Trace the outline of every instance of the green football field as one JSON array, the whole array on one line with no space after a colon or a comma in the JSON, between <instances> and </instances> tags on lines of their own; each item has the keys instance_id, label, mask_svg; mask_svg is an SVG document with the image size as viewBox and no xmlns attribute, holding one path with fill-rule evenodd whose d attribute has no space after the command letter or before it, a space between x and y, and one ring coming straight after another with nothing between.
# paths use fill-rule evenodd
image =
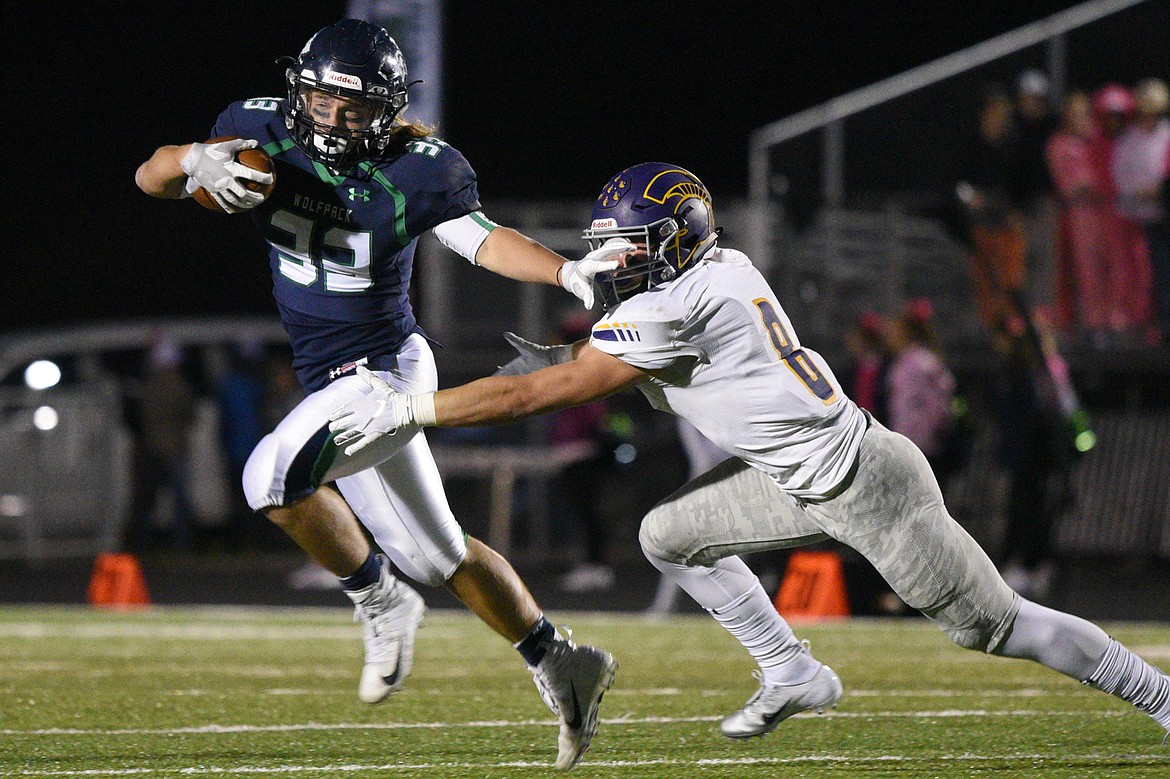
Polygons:
<instances>
[{"instance_id":1,"label":"green football field","mask_svg":"<svg viewBox=\"0 0 1170 779\"><path fill-rule=\"evenodd\" d=\"M432 611L418 638L414 673L405 691L378 707L361 704L355 693L361 654L360 630L346 610L159 608L123 613L82 608L0 607L0 775L30 777L276 776L343 777L525 777L555 775L556 727L515 650L460 611ZM592 749L572 775L583 777L1170 777L1170 746L1161 745L1163 729L1128 705L1031 663L989 657L959 649L924 619L798 624L797 631L841 676L847 690L839 708L822 716L798 714L762 740L730 741L719 733L718 720L742 704L755 687L747 654L709 618L689 615L651 623L636 615L549 614L574 630L574 639L612 649L621 664ZM1170 665L1170 624L1107 624L1111 633L1155 664Z\"/></svg>"}]
</instances>

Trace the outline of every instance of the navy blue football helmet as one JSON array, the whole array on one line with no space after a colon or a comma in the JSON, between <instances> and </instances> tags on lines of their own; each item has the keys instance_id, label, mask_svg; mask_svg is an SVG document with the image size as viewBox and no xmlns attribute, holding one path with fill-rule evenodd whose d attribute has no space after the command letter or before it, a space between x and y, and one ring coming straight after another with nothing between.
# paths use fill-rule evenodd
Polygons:
<instances>
[{"instance_id":1,"label":"navy blue football helmet","mask_svg":"<svg viewBox=\"0 0 1170 779\"><path fill-rule=\"evenodd\" d=\"M298 146L313 159L335 170L344 170L385 150L392 135L394 120L407 105L407 67L401 51L385 29L361 20L345 19L320 30L310 38L296 59L285 57L288 104L286 124ZM340 128L314 120L311 110L313 98L323 92L347 100L350 107L350 127Z\"/></svg>"},{"instance_id":2,"label":"navy blue football helmet","mask_svg":"<svg viewBox=\"0 0 1170 779\"><path fill-rule=\"evenodd\" d=\"M611 238L625 238L646 251L629 257L627 267L597 274L594 279L595 292L605 309L612 308L623 300L673 279L693 266L715 247L720 230L715 227L711 195L697 176L680 167L660 162L649 162L630 167L615 175L601 192L593 208L591 225L582 235L594 250Z\"/></svg>"}]
</instances>

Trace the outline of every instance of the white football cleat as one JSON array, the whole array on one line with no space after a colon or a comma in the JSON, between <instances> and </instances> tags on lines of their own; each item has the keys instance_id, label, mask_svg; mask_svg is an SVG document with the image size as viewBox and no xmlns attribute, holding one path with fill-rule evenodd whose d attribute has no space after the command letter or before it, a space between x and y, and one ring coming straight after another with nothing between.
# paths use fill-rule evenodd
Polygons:
<instances>
[{"instance_id":1,"label":"white football cleat","mask_svg":"<svg viewBox=\"0 0 1170 779\"><path fill-rule=\"evenodd\" d=\"M843 693L843 687L836 673L826 665L822 666L809 681L792 685L767 685L762 682L760 688L747 702L743 708L725 718L721 724L722 733L729 738L746 738L764 735L772 730L783 720L800 712L811 710L821 713L827 708L835 708Z\"/></svg>"},{"instance_id":2,"label":"white football cleat","mask_svg":"<svg viewBox=\"0 0 1170 779\"><path fill-rule=\"evenodd\" d=\"M618 664L611 653L589 646L578 646L567 640L562 639L551 642L538 666L529 668L542 699L560 720L556 768L567 770L575 766L588 749L598 726L598 713L602 698L613 682Z\"/></svg>"},{"instance_id":3,"label":"white football cleat","mask_svg":"<svg viewBox=\"0 0 1170 779\"><path fill-rule=\"evenodd\" d=\"M359 685L359 697L364 703L377 704L402 688L412 669L415 634L423 619L426 609L423 597L403 582L390 575L387 561L379 555L382 574L377 583L361 590L345 592L355 604L355 621L362 621L365 647L365 660Z\"/></svg>"}]
</instances>

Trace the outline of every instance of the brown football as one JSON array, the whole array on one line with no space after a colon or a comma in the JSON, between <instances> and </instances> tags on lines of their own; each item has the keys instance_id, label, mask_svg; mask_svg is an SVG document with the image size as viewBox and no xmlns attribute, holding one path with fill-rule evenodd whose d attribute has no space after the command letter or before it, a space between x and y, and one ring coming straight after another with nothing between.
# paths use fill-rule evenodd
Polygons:
<instances>
[{"instance_id":1,"label":"brown football","mask_svg":"<svg viewBox=\"0 0 1170 779\"><path fill-rule=\"evenodd\" d=\"M259 171L274 174L272 183L265 185L249 181L244 184L250 190L263 193L266 200L271 194L276 186L274 165L271 157L262 148L254 148L240 150L235 157L237 161L246 166ZM226 213L212 197L205 188L200 187L193 194L194 200L205 208L220 213ZM233 139L237 136L225 136L211 139L205 142L209 144Z\"/></svg>"}]
</instances>

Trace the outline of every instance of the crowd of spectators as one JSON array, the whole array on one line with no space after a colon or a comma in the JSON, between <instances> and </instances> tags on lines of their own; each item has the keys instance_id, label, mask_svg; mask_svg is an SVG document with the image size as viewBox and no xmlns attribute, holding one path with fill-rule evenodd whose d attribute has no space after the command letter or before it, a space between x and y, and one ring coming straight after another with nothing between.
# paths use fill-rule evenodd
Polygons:
<instances>
[{"instance_id":1,"label":"crowd of spectators","mask_svg":"<svg viewBox=\"0 0 1170 779\"><path fill-rule=\"evenodd\" d=\"M972 258L976 310L982 324L995 334L1036 308L1052 310L1052 324L1065 342L1098 350L1170 345L1170 244L1167 221L1167 178L1170 173L1170 126L1167 85L1159 78L1144 78L1132 86L1109 82L1094 90L1074 88L1062 95L1053 94L1048 78L1036 69L1020 73L1014 90L992 83L980 97L978 133L966 155L955 191L964 208Z\"/></svg>"},{"instance_id":2,"label":"crowd of spectators","mask_svg":"<svg viewBox=\"0 0 1170 779\"><path fill-rule=\"evenodd\" d=\"M961 232L970 253L974 313L990 338L998 362L985 398L989 421L994 422L996 463L1006 475L1005 534L997 563L1016 590L1037 599L1045 598L1053 576L1050 543L1053 522L1070 507L1070 410L1066 406L1068 371L1060 352L1066 349L1103 351L1170 348L1170 245L1167 217L1170 168L1170 125L1166 82L1144 77L1131 86L1110 82L1092 90L1076 88L1057 95L1043 72L1030 69L1019 73L1013 86L988 83L977 97L976 132L962 152L954 194L962 215ZM851 396L889 427L910 437L925 452L944 489L970 449L960 410L967 404L933 336L929 301L910 300L900 312L865 312L844 337L851 361L846 377Z\"/></svg>"}]
</instances>

